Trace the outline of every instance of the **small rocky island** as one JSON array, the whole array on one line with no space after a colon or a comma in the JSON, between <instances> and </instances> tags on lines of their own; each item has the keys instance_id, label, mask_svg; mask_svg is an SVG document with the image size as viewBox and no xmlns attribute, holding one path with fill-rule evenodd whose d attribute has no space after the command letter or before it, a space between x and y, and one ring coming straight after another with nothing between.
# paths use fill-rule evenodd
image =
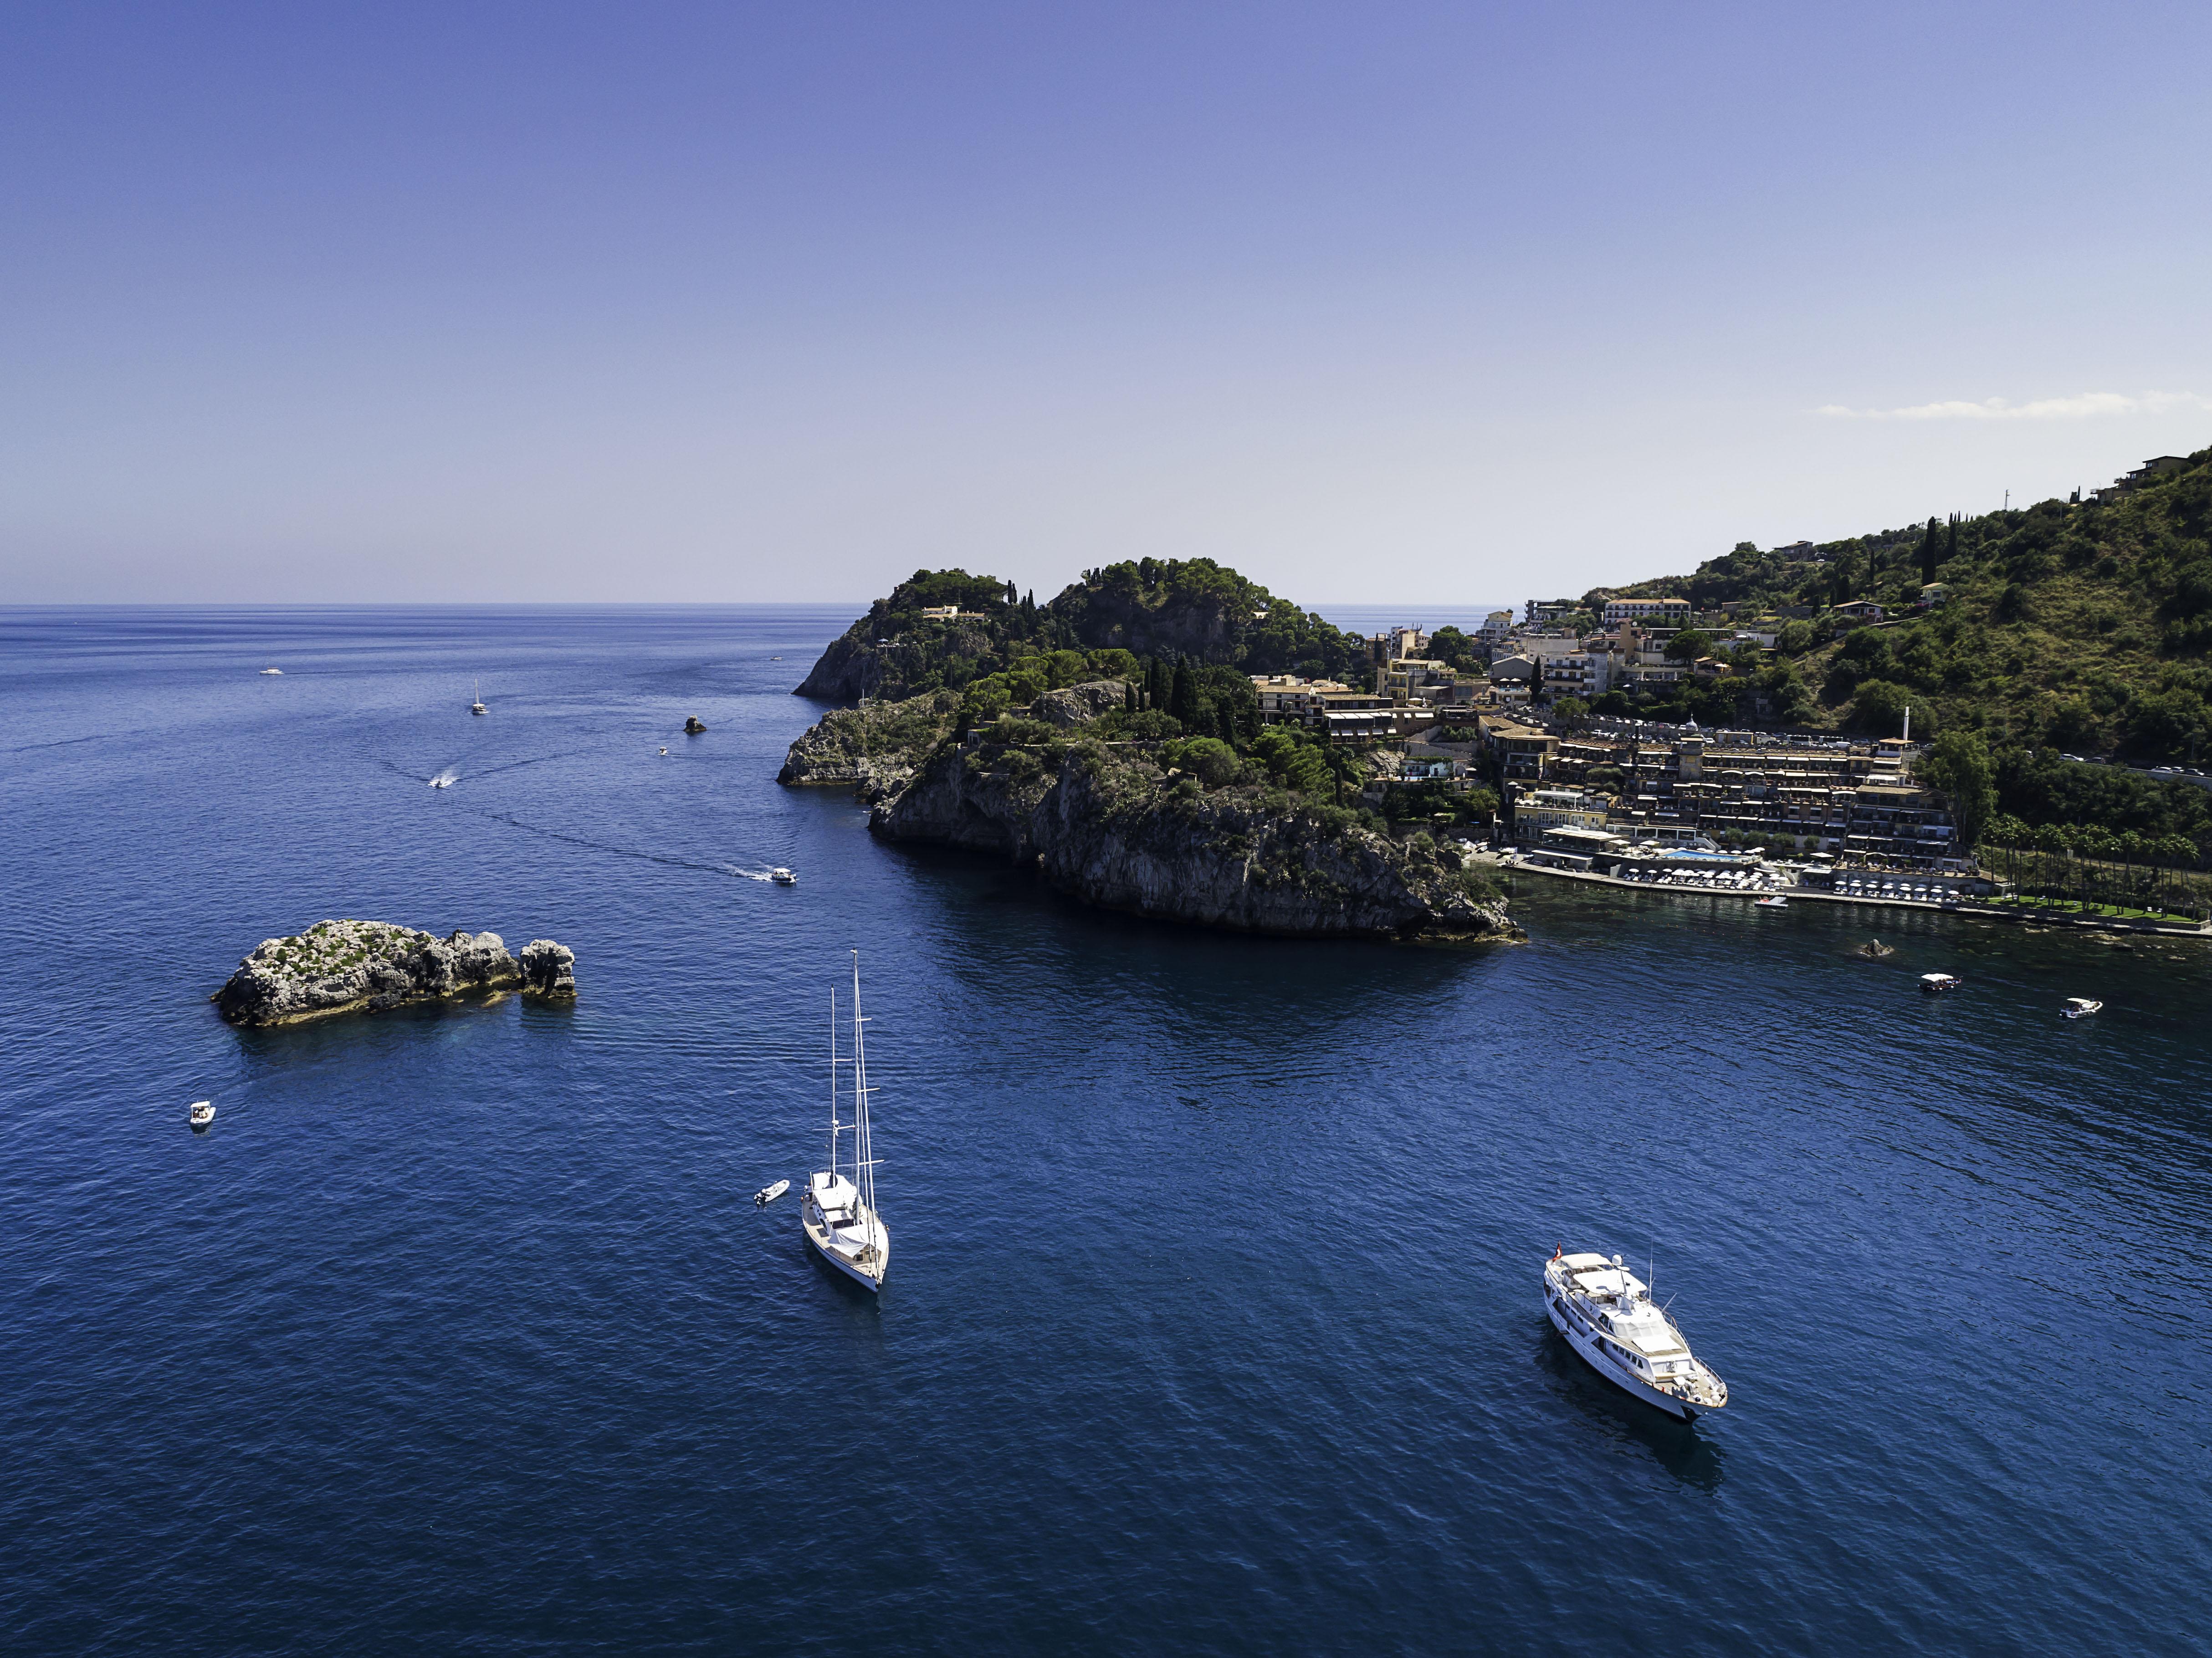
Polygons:
<instances>
[{"instance_id":1,"label":"small rocky island","mask_svg":"<svg viewBox=\"0 0 2212 1658\"><path fill-rule=\"evenodd\" d=\"M375 921L325 920L298 935L265 940L245 958L214 999L223 1018L235 1024L260 1027L291 1024L350 1012L386 1011L409 1003L447 999L471 992L514 989L552 1001L574 999L574 951L549 939L533 940L514 957L496 933L456 931L443 938L417 929Z\"/></svg>"}]
</instances>

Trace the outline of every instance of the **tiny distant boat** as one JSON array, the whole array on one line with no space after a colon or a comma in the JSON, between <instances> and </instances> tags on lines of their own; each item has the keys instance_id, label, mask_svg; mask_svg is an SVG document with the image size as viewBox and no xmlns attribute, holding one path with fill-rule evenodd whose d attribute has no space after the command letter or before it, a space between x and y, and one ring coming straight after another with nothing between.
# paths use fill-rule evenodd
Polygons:
<instances>
[{"instance_id":1,"label":"tiny distant boat","mask_svg":"<svg viewBox=\"0 0 2212 1658\"><path fill-rule=\"evenodd\" d=\"M273 666L259 671L261 676L282 676L283 670Z\"/></svg>"},{"instance_id":2,"label":"tiny distant boat","mask_svg":"<svg viewBox=\"0 0 2212 1658\"><path fill-rule=\"evenodd\" d=\"M2062 1011L2063 1017L2070 1020L2095 1014L2104 1006L2102 1001L2081 998L2069 998Z\"/></svg>"},{"instance_id":3,"label":"tiny distant boat","mask_svg":"<svg viewBox=\"0 0 2212 1658\"><path fill-rule=\"evenodd\" d=\"M1643 1402L1686 1422L1703 1411L1723 1408L1728 1402L1728 1388L1720 1377L1694 1356L1682 1333L1664 1308L1653 1303L1649 1287L1625 1268L1620 1257L1591 1253L1568 1254L1561 1250L1545 1266L1545 1302L1547 1316L1576 1352L1603 1378Z\"/></svg>"},{"instance_id":4,"label":"tiny distant boat","mask_svg":"<svg viewBox=\"0 0 2212 1658\"><path fill-rule=\"evenodd\" d=\"M481 699L480 679L475 684L475 699L470 706L470 712L472 715L482 716L489 712Z\"/></svg>"},{"instance_id":5,"label":"tiny distant boat","mask_svg":"<svg viewBox=\"0 0 2212 1658\"><path fill-rule=\"evenodd\" d=\"M756 1193L755 1201L757 1206L764 1206L778 1199L790 1188L789 1180L779 1180Z\"/></svg>"},{"instance_id":6,"label":"tiny distant boat","mask_svg":"<svg viewBox=\"0 0 2212 1658\"><path fill-rule=\"evenodd\" d=\"M769 879L775 884L787 886L794 886L797 882L797 877L790 869L781 866L777 866L769 872Z\"/></svg>"},{"instance_id":7,"label":"tiny distant boat","mask_svg":"<svg viewBox=\"0 0 2212 1658\"><path fill-rule=\"evenodd\" d=\"M190 1104L188 1114L190 1125L195 1132L203 1131L211 1124L216 1114L216 1108L211 1101L198 1101Z\"/></svg>"},{"instance_id":8,"label":"tiny distant boat","mask_svg":"<svg viewBox=\"0 0 2212 1658\"><path fill-rule=\"evenodd\" d=\"M1964 981L1953 975L1941 973L1929 973L1920 975L1919 983L1922 992L1929 993L1948 993L1954 992L1962 987Z\"/></svg>"},{"instance_id":9,"label":"tiny distant boat","mask_svg":"<svg viewBox=\"0 0 2212 1658\"><path fill-rule=\"evenodd\" d=\"M889 1235L877 1211L869 1096L873 1090L866 1084L857 950L854 952L853 1048L849 1060L838 1056L836 994L831 992L831 1114L829 1139L829 1168L811 1175L800 1212L806 1243L832 1267L871 1292L879 1291L888 1268ZM852 1121L843 1120L838 1066L852 1067ZM842 1154L841 1141L852 1135L849 1155Z\"/></svg>"},{"instance_id":10,"label":"tiny distant boat","mask_svg":"<svg viewBox=\"0 0 2212 1658\"><path fill-rule=\"evenodd\" d=\"M1789 900L1784 896L1778 894L1759 898L1754 907L1769 909L1782 909L1789 907Z\"/></svg>"},{"instance_id":11,"label":"tiny distant boat","mask_svg":"<svg viewBox=\"0 0 2212 1658\"><path fill-rule=\"evenodd\" d=\"M429 786L435 790L442 790L450 786L455 780L450 775L441 774L430 780Z\"/></svg>"},{"instance_id":12,"label":"tiny distant boat","mask_svg":"<svg viewBox=\"0 0 2212 1658\"><path fill-rule=\"evenodd\" d=\"M670 751L666 746L661 746L659 750L659 756L664 757L667 756Z\"/></svg>"}]
</instances>

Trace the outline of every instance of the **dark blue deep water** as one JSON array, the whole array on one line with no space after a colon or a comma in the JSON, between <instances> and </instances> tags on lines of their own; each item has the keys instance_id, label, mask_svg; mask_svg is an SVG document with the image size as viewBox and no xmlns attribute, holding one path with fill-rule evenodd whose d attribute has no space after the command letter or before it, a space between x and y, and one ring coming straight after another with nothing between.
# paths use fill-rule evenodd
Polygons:
<instances>
[{"instance_id":1,"label":"dark blue deep water","mask_svg":"<svg viewBox=\"0 0 2212 1658\"><path fill-rule=\"evenodd\" d=\"M14 1654L887 1652L2174 1652L2203 1649L2212 1575L2212 1112L2204 951L2137 950L1929 918L1879 923L1900 953L1880 967L1846 954L1874 926L1836 911L1522 888L1529 947L1475 952L1242 940L1082 912L987 860L877 845L849 799L773 784L782 749L814 714L788 693L845 610L0 612L0 1644ZM220 1023L206 998L256 942L330 915L556 938L576 950L582 995L571 1010L501 1001L253 1035ZM814 1266L789 1204L757 1213L750 1193L816 1155L828 993L857 946L866 969L892 1279L878 1303ZM1540 1265L1559 1242L1656 1259L1658 1290L1734 1391L1731 1408L1685 1429L1613 1396L1561 1348L1538 1309ZM1964 974L1966 993L1930 1005L1911 986L1924 969ZM2104 998L2100 1018L2059 1021L2066 994ZM195 1138L184 1106L205 1095L221 1114Z\"/></svg>"}]
</instances>

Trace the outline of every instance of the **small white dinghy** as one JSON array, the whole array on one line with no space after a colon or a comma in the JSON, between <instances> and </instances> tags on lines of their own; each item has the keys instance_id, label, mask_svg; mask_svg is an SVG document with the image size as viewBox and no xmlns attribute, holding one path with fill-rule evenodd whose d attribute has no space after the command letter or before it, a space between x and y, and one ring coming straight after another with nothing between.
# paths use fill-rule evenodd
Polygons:
<instances>
[{"instance_id":1,"label":"small white dinghy","mask_svg":"<svg viewBox=\"0 0 2212 1658\"><path fill-rule=\"evenodd\" d=\"M272 676L281 676L283 672L281 669L271 666L260 671L260 674L264 677Z\"/></svg>"},{"instance_id":2,"label":"small white dinghy","mask_svg":"<svg viewBox=\"0 0 2212 1658\"><path fill-rule=\"evenodd\" d=\"M190 1125L195 1132L204 1131L212 1123L216 1109L211 1101L199 1101L191 1103L188 1114Z\"/></svg>"},{"instance_id":3,"label":"small white dinghy","mask_svg":"<svg viewBox=\"0 0 2212 1658\"><path fill-rule=\"evenodd\" d=\"M1758 899L1754 907L1768 909L1778 909L1789 908L1789 901L1785 896L1777 894Z\"/></svg>"},{"instance_id":4,"label":"small white dinghy","mask_svg":"<svg viewBox=\"0 0 2212 1658\"><path fill-rule=\"evenodd\" d=\"M757 1206L763 1206L777 1199L789 1189L790 1183L788 1180L780 1180L757 1192L755 1199Z\"/></svg>"},{"instance_id":5,"label":"small white dinghy","mask_svg":"<svg viewBox=\"0 0 2212 1658\"><path fill-rule=\"evenodd\" d=\"M2098 1013L2104 1005L2101 1001L2077 997L2068 999L2066 1005L2062 1010L2062 1017L2070 1020Z\"/></svg>"},{"instance_id":6,"label":"small white dinghy","mask_svg":"<svg viewBox=\"0 0 2212 1658\"><path fill-rule=\"evenodd\" d=\"M792 887L797 884L797 878L792 871L786 867L777 866L769 871L769 878L775 884Z\"/></svg>"}]
</instances>

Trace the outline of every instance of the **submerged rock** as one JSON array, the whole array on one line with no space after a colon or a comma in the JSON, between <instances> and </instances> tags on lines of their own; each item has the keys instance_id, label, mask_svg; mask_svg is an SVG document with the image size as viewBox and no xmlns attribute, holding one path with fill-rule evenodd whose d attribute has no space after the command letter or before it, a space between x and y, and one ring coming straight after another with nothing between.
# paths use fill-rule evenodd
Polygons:
<instances>
[{"instance_id":1,"label":"submerged rock","mask_svg":"<svg viewBox=\"0 0 2212 1658\"><path fill-rule=\"evenodd\" d=\"M1054 887L1091 903L1165 920L1274 934L1490 941L1525 940L1492 883L1422 836L1404 843L1362 828L1352 814L1252 786L1205 792L1195 779L1170 780L1138 746L1091 743L1036 749L943 746L904 787L873 808L870 829L887 839L935 842L997 853L1033 867Z\"/></svg>"},{"instance_id":2,"label":"submerged rock","mask_svg":"<svg viewBox=\"0 0 2212 1658\"><path fill-rule=\"evenodd\" d=\"M565 979L566 989L548 989L539 993L574 996L573 953L548 941L534 941L518 964L497 933L456 931L441 939L427 932L383 922L326 920L297 935L265 940L246 957L214 999L223 1018L241 1026L283 1025L354 1011L379 1011L414 1001L441 999L474 991L533 987L527 981L530 950L558 951L561 967L547 981Z\"/></svg>"}]
</instances>

